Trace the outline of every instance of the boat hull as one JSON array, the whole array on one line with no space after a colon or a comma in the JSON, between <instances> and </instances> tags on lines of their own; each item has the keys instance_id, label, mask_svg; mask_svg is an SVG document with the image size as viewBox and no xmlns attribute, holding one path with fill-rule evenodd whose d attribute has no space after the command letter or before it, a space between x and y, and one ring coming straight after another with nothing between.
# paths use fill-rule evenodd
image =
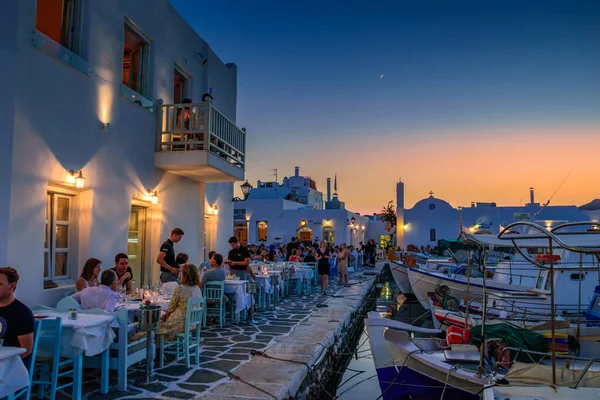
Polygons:
<instances>
[{"instance_id":1,"label":"boat hull","mask_svg":"<svg viewBox=\"0 0 600 400\"><path fill-rule=\"evenodd\" d=\"M409 277L408 279L407 266L401 262L395 261L391 261L391 272L394 280L397 286L403 294L410 293L411 291Z\"/></svg>"},{"instance_id":2,"label":"boat hull","mask_svg":"<svg viewBox=\"0 0 600 400\"><path fill-rule=\"evenodd\" d=\"M468 296L469 301L482 301L483 281L481 278L472 278L468 285L466 276L460 275L452 278L439 273L431 272L416 268L408 268L407 272L413 293L419 302L426 310L430 310L429 297L429 293L436 292L436 288L445 285L450 289L450 294L459 299L467 298L467 288L469 285ZM487 281L486 286L486 292L526 292L531 287L519 286L501 282Z\"/></svg>"}]
</instances>

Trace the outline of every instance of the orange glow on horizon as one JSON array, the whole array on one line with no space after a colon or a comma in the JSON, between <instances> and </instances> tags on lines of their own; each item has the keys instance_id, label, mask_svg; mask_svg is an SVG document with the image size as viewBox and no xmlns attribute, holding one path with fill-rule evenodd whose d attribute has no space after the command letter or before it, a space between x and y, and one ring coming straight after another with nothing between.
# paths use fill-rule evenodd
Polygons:
<instances>
[{"instance_id":1,"label":"orange glow on horizon","mask_svg":"<svg viewBox=\"0 0 600 400\"><path fill-rule=\"evenodd\" d=\"M270 180L268 168L278 167L281 177L294 175L294 165L300 165L300 175L309 176L317 182L317 188L326 195L326 178L337 174L339 199L345 202L347 209L364 215L378 212L391 200L396 201L396 183L401 176L405 186L405 208L411 208L416 202L429 196L431 190L435 197L448 201L452 206L468 206L472 202L495 202L500 206L517 206L529 203L529 187L535 187L535 201L542 204L550 198L574 166L574 170L552 199L551 205L582 205L600 197L600 187L597 176L600 169L600 158L596 152L600 147L600 126L586 126L485 129L456 132L416 133L408 137L390 133L343 140L325 137L318 143L309 143L294 147L294 155L272 152L269 157L251 158L246 175L254 186L257 180Z\"/></svg>"}]
</instances>

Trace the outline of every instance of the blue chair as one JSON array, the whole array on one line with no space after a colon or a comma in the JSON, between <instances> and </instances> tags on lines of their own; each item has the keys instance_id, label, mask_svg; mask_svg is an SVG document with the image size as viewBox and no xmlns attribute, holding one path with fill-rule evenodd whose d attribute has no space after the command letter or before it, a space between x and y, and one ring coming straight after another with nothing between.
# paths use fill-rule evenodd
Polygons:
<instances>
[{"instance_id":1,"label":"blue chair","mask_svg":"<svg viewBox=\"0 0 600 400\"><path fill-rule=\"evenodd\" d=\"M80 304L73 298L71 297L64 297L57 303L56 310L60 312L65 312L70 310L71 309L75 309L80 310L81 308Z\"/></svg>"},{"instance_id":2,"label":"blue chair","mask_svg":"<svg viewBox=\"0 0 600 400\"><path fill-rule=\"evenodd\" d=\"M206 281L203 288L203 293L205 301L205 311L203 317L203 324L206 328L206 319L210 316L218 317L220 327L222 327L225 320L226 312L224 300L224 281Z\"/></svg>"},{"instance_id":3,"label":"blue chair","mask_svg":"<svg viewBox=\"0 0 600 400\"><path fill-rule=\"evenodd\" d=\"M56 318L54 319L44 319L37 321L40 327L38 334L35 365L32 360L31 368L35 369L39 367L39 379L32 379L31 386L35 385L39 385L38 398L43 398L45 387L50 386L50 400L55 400L57 392L67 387L72 386L72 399L80 398L80 389L75 386L74 382L81 382L81 372L83 353L79 352L74 358L61 358L62 330L62 319ZM71 374L72 379L59 386L58 379ZM35 374L35 370L31 373Z\"/></svg>"},{"instance_id":4,"label":"blue chair","mask_svg":"<svg viewBox=\"0 0 600 400\"><path fill-rule=\"evenodd\" d=\"M159 363L161 368L164 367L164 354L175 354L178 360L182 352L185 359L186 367L190 369L190 350L193 350L197 366L199 363L200 339L201 326L203 322L203 316L205 308L205 300L201 297L188 300L184 332L176 334L173 341L165 341L165 335L159 335ZM169 351L165 350L174 347L175 351Z\"/></svg>"},{"instance_id":5,"label":"blue chair","mask_svg":"<svg viewBox=\"0 0 600 400\"><path fill-rule=\"evenodd\" d=\"M24 400L29 400L31 395L32 382L34 374L35 368L32 367L35 365L37 350L40 334L41 325L37 319L34 323L34 339L31 356L29 371L29 385L25 388L19 390L14 393L7 396L7 400L13 400L19 398L24 395Z\"/></svg>"}]
</instances>

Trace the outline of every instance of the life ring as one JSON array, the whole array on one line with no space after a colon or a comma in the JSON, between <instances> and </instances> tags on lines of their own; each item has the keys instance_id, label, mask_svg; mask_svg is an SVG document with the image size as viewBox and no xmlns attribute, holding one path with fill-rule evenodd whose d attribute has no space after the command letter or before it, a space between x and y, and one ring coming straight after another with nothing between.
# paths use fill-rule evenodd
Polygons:
<instances>
[{"instance_id":1,"label":"life ring","mask_svg":"<svg viewBox=\"0 0 600 400\"><path fill-rule=\"evenodd\" d=\"M452 311L459 311L460 307L460 302L456 297L450 296L446 296L443 301L443 305L444 309Z\"/></svg>"}]
</instances>

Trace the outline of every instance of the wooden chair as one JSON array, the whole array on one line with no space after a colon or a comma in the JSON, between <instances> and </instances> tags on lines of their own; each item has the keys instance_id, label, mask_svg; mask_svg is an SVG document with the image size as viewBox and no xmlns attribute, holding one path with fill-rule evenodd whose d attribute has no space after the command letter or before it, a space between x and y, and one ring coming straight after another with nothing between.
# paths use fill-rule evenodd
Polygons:
<instances>
[{"instance_id":1,"label":"wooden chair","mask_svg":"<svg viewBox=\"0 0 600 400\"><path fill-rule=\"evenodd\" d=\"M203 317L203 324L206 328L206 320L208 316L218 317L220 327L222 327L225 321L226 311L224 299L224 281L207 281L204 285L203 291L205 302L205 311Z\"/></svg>"},{"instance_id":2,"label":"wooden chair","mask_svg":"<svg viewBox=\"0 0 600 400\"><path fill-rule=\"evenodd\" d=\"M203 316L205 308L205 300L201 297L198 298L188 300L184 332L175 334L174 341L165 341L165 335L159 335L159 363L161 368L164 367L164 353L175 354L178 360L182 353L186 363L186 367L190 369L190 350L193 350L197 366L199 363L200 339L201 326L203 322ZM175 347L175 350L171 351L166 350Z\"/></svg>"}]
</instances>

